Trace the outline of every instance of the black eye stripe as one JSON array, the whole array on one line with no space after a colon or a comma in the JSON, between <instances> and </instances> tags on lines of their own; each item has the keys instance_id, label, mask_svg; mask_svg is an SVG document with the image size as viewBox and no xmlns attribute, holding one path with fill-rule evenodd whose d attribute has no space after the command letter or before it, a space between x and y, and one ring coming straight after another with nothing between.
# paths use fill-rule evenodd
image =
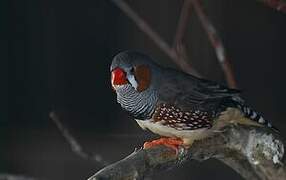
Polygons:
<instances>
[{"instance_id":1,"label":"black eye stripe","mask_svg":"<svg viewBox=\"0 0 286 180\"><path fill-rule=\"evenodd\" d=\"M134 67L132 67L130 71L134 76L135 71Z\"/></svg>"},{"instance_id":2,"label":"black eye stripe","mask_svg":"<svg viewBox=\"0 0 286 180\"><path fill-rule=\"evenodd\" d=\"M133 66L130 71L131 75L133 75L135 80L136 80L137 83L138 81L138 80L135 73L135 68Z\"/></svg>"}]
</instances>

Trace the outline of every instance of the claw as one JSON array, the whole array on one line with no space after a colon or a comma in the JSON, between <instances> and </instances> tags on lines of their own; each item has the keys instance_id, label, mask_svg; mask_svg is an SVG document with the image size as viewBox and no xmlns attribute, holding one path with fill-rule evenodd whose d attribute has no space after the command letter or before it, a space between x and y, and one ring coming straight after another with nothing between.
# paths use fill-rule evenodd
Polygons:
<instances>
[{"instance_id":1,"label":"claw","mask_svg":"<svg viewBox=\"0 0 286 180\"><path fill-rule=\"evenodd\" d=\"M176 138L159 138L161 139L154 140L150 142L145 142L143 146L143 149L148 149L159 145L163 145L168 147L172 149L176 152L176 156L178 154L179 150L179 146L183 145L183 140Z\"/></svg>"}]
</instances>

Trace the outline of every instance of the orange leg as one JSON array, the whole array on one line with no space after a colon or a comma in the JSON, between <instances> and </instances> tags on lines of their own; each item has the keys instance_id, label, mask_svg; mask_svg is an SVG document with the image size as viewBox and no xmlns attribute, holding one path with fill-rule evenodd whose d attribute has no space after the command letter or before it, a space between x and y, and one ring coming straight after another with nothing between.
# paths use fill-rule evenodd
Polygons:
<instances>
[{"instance_id":1,"label":"orange leg","mask_svg":"<svg viewBox=\"0 0 286 180\"><path fill-rule=\"evenodd\" d=\"M176 138L159 138L161 139L154 140L150 142L146 142L144 143L144 147L142 148L146 149L154 147L159 145L163 145L168 147L176 151L176 154L178 154L179 148L179 146L183 145L183 140Z\"/></svg>"}]
</instances>

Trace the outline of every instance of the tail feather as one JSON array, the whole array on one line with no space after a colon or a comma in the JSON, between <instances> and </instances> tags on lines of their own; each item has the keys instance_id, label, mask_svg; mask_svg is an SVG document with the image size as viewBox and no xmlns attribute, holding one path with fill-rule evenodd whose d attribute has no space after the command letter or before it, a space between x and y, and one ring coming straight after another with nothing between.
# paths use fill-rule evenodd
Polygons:
<instances>
[{"instance_id":1,"label":"tail feather","mask_svg":"<svg viewBox=\"0 0 286 180\"><path fill-rule=\"evenodd\" d=\"M279 132L278 129L273 126L269 121L265 119L257 112L245 104L244 100L242 99L238 96L233 96L231 99L231 101L228 105L235 107L241 110L242 113L243 111L244 116L251 120L252 120L266 127L270 128L275 131L278 132Z\"/></svg>"},{"instance_id":2,"label":"tail feather","mask_svg":"<svg viewBox=\"0 0 286 180\"><path fill-rule=\"evenodd\" d=\"M266 127L273 129L275 131L279 132L277 128L274 127L271 123L271 122L265 119L258 113L246 105L242 105L240 103L237 107L244 113L245 117L246 117Z\"/></svg>"}]
</instances>

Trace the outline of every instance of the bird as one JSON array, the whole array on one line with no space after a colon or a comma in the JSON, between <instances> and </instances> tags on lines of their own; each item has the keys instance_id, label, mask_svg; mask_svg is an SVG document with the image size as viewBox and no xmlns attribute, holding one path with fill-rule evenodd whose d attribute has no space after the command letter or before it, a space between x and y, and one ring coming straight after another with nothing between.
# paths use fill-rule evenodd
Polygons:
<instances>
[{"instance_id":1,"label":"bird","mask_svg":"<svg viewBox=\"0 0 286 180\"><path fill-rule=\"evenodd\" d=\"M131 115L142 129L150 131L162 137L160 138L143 144L145 149L160 145L164 145L173 149L177 152L180 146L189 147L197 140L201 140L219 131L223 127L229 124L240 124L273 128L272 124L261 116L258 112L249 107L241 96L241 91L236 89L229 88L212 81L200 78L172 68L162 66L156 63L153 58L139 51L126 50L121 52L114 56L110 67L111 77L111 85L116 94L116 98L121 107Z\"/></svg>"}]
</instances>

